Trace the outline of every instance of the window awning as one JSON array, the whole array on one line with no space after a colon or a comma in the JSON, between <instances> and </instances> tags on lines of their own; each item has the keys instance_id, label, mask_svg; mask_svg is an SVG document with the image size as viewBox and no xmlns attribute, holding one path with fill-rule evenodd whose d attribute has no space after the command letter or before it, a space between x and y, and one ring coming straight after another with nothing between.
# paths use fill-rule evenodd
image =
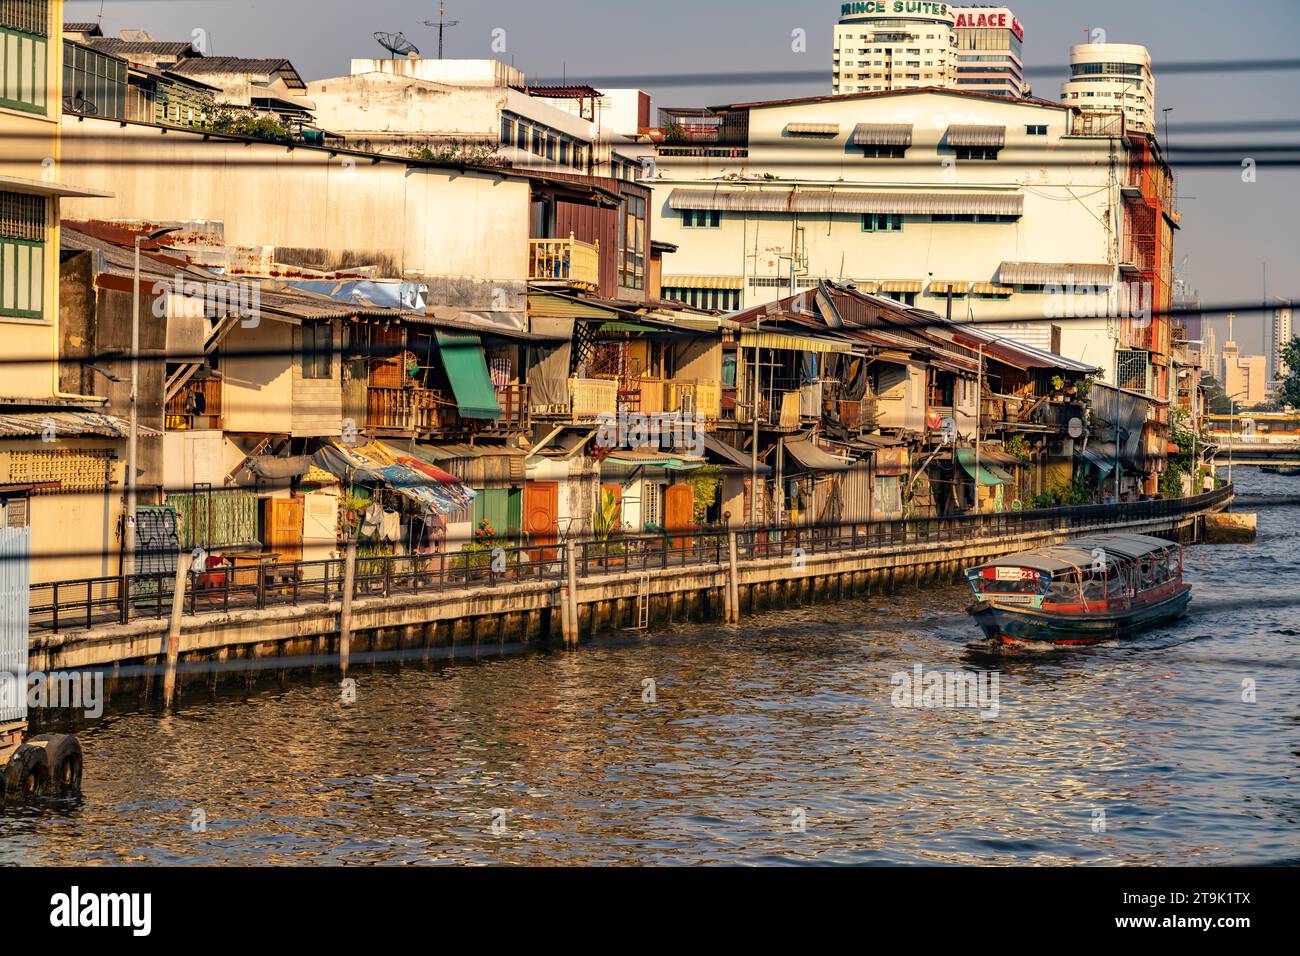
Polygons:
<instances>
[{"instance_id":1,"label":"window awning","mask_svg":"<svg viewBox=\"0 0 1300 956\"><path fill-rule=\"evenodd\" d=\"M966 295L971 286L970 282L955 280L933 280L930 285L930 290L932 294L941 295L946 295L950 292L954 295Z\"/></svg>"},{"instance_id":2,"label":"window awning","mask_svg":"<svg viewBox=\"0 0 1300 956\"><path fill-rule=\"evenodd\" d=\"M811 441L797 439L785 441L784 446L785 452L806 469L814 471L845 471L855 467L855 462L834 456L814 445Z\"/></svg>"},{"instance_id":3,"label":"window awning","mask_svg":"<svg viewBox=\"0 0 1300 956\"><path fill-rule=\"evenodd\" d=\"M995 296L1009 296L1013 294L1014 290L1012 286L992 283L974 283L971 288L971 293L976 295Z\"/></svg>"},{"instance_id":4,"label":"window awning","mask_svg":"<svg viewBox=\"0 0 1300 956\"><path fill-rule=\"evenodd\" d=\"M918 280L884 280L877 283L878 293L919 293L922 288L922 282Z\"/></svg>"},{"instance_id":5,"label":"window awning","mask_svg":"<svg viewBox=\"0 0 1300 956\"><path fill-rule=\"evenodd\" d=\"M789 123L786 127L787 134L796 135L835 136L839 131L839 123L808 123Z\"/></svg>"},{"instance_id":6,"label":"window awning","mask_svg":"<svg viewBox=\"0 0 1300 956\"><path fill-rule=\"evenodd\" d=\"M806 337L777 332L759 331L741 331L739 345L743 348L764 348L781 350L798 351L849 353L853 351L852 343L810 337Z\"/></svg>"},{"instance_id":7,"label":"window awning","mask_svg":"<svg viewBox=\"0 0 1300 956\"><path fill-rule=\"evenodd\" d=\"M442 517L462 510L472 503L476 493L446 472L380 442L351 446L332 440L320 448L313 457L314 464L345 482L352 483L385 485L417 505L422 511Z\"/></svg>"},{"instance_id":8,"label":"window awning","mask_svg":"<svg viewBox=\"0 0 1300 956\"><path fill-rule=\"evenodd\" d=\"M500 420L502 413L490 377L480 338L477 334L434 329L445 369L462 418Z\"/></svg>"},{"instance_id":9,"label":"window awning","mask_svg":"<svg viewBox=\"0 0 1300 956\"><path fill-rule=\"evenodd\" d=\"M958 215L992 215L1023 216L1023 194L1016 192L882 192L863 191L847 186L840 189L741 188L675 189L669 195L669 207L674 210L711 210L762 213L841 214Z\"/></svg>"},{"instance_id":10,"label":"window awning","mask_svg":"<svg viewBox=\"0 0 1300 956\"><path fill-rule=\"evenodd\" d=\"M855 128L853 136L853 145L861 147L871 146L908 147L912 145L913 126L909 124L888 124L860 123Z\"/></svg>"},{"instance_id":11,"label":"window awning","mask_svg":"<svg viewBox=\"0 0 1300 956\"><path fill-rule=\"evenodd\" d=\"M999 267L999 281L1006 285L1084 284L1108 286L1114 284L1115 266L1099 263L1004 262Z\"/></svg>"},{"instance_id":12,"label":"window awning","mask_svg":"<svg viewBox=\"0 0 1300 956\"><path fill-rule=\"evenodd\" d=\"M981 147L1002 148L1005 144L1006 126L953 124L948 127L946 135L947 144L952 147Z\"/></svg>"},{"instance_id":13,"label":"window awning","mask_svg":"<svg viewBox=\"0 0 1300 956\"><path fill-rule=\"evenodd\" d=\"M1014 477L994 464L981 457L979 464L978 477L976 475L975 450L971 448L957 448L957 459L965 471L982 485L989 486L1004 484L1014 485L1015 481Z\"/></svg>"},{"instance_id":14,"label":"window awning","mask_svg":"<svg viewBox=\"0 0 1300 956\"><path fill-rule=\"evenodd\" d=\"M711 435L704 434L705 449L728 463L724 467L735 467L741 469L746 473L752 473L755 468L755 461L750 455L725 443ZM771 475L773 471L771 467L760 462L757 466L757 474L761 476Z\"/></svg>"},{"instance_id":15,"label":"window awning","mask_svg":"<svg viewBox=\"0 0 1300 956\"><path fill-rule=\"evenodd\" d=\"M661 286L665 288L738 290L743 289L743 278L733 276L696 276L666 275L661 278Z\"/></svg>"}]
</instances>

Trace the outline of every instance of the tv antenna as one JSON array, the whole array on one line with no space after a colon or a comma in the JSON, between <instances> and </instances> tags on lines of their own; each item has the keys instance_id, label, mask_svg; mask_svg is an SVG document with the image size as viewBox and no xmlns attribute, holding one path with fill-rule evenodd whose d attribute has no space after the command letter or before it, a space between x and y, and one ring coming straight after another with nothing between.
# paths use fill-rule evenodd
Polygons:
<instances>
[{"instance_id":1,"label":"tv antenna","mask_svg":"<svg viewBox=\"0 0 1300 956\"><path fill-rule=\"evenodd\" d=\"M436 21L429 20L423 21L424 25L431 27L436 27L438 31L438 59L442 60L444 49L444 34L446 29L459 25L460 20L446 20L445 15L445 0L439 0L439 19Z\"/></svg>"},{"instance_id":2,"label":"tv antenna","mask_svg":"<svg viewBox=\"0 0 1300 956\"><path fill-rule=\"evenodd\" d=\"M419 49L400 32L395 34L378 32L374 34L375 40L392 54L394 58L401 56L419 55Z\"/></svg>"},{"instance_id":3,"label":"tv antenna","mask_svg":"<svg viewBox=\"0 0 1300 956\"><path fill-rule=\"evenodd\" d=\"M98 115L98 111L94 102L86 98L82 95L81 91L77 91L76 95L64 97L63 104L64 111L78 114L91 116Z\"/></svg>"}]
</instances>

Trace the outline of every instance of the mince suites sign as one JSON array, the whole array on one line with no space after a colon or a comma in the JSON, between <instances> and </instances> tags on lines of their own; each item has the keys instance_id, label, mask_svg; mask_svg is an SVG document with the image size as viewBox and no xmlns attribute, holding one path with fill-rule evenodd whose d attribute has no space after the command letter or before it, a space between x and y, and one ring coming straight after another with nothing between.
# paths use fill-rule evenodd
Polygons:
<instances>
[{"instance_id":1,"label":"mince suites sign","mask_svg":"<svg viewBox=\"0 0 1300 956\"><path fill-rule=\"evenodd\" d=\"M841 17L851 17L865 15L919 15L946 18L950 16L950 4L931 0L857 0L857 2L848 2L841 5Z\"/></svg>"}]
</instances>

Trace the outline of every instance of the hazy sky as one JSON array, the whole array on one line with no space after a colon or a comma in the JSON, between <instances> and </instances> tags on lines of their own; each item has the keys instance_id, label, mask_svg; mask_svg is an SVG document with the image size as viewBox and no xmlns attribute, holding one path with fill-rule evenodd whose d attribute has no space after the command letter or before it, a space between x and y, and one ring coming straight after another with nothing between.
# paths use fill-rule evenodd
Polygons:
<instances>
[{"instance_id":1,"label":"hazy sky","mask_svg":"<svg viewBox=\"0 0 1300 956\"><path fill-rule=\"evenodd\" d=\"M690 75L735 71L825 71L824 81L800 84L715 82L707 85L645 84L657 105L705 105L830 92L831 35L840 8L836 0L797 4L775 0L494 0L490 3L447 0L447 17L461 22L447 32L447 57L504 59L525 71L533 82L631 75ZM1300 143L1300 134L1179 132L1184 123L1296 120L1300 72L1160 74L1161 62L1295 58L1300 24L1299 0L1096 0L1080 3L1051 0L1018 0L1009 4L1024 26L1026 68L1057 72L1032 76L1035 94L1057 100L1071 44L1086 40L1085 28L1104 28L1109 41L1143 43L1151 50L1156 70L1158 108L1169 107L1172 143L1228 145L1250 157L1251 146ZM385 55L372 38L374 31L403 32L428 56L436 55L437 33L420 22L438 17L438 0L104 0L67 0L67 20L102 20L107 36L129 27L146 29L157 39L189 40L194 30L206 31L210 54L289 58L307 79L347 74L350 58ZM1183 224L1175 239L1175 260L1207 305L1261 301L1263 264L1267 263L1269 296L1300 298L1300 169L1259 169L1256 183L1243 183L1239 167L1187 170L1177 180ZM1237 316L1236 331L1244 351L1263 350L1263 326L1258 313ZM791 38L794 29L806 30L807 52L794 53ZM494 35L505 43L506 53L492 53ZM1227 322L1218 322L1221 342Z\"/></svg>"}]
</instances>

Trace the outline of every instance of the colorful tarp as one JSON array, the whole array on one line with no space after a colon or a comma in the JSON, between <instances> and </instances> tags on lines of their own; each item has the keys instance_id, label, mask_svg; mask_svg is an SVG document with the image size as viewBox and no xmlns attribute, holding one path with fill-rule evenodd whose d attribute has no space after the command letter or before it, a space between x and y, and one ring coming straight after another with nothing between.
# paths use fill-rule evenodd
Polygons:
<instances>
[{"instance_id":1,"label":"colorful tarp","mask_svg":"<svg viewBox=\"0 0 1300 956\"><path fill-rule=\"evenodd\" d=\"M352 447L332 440L315 454L313 462L341 479L364 484L380 482L418 504L421 509L437 516L443 516L463 510L473 502L475 492L446 471L378 441Z\"/></svg>"}]
</instances>

